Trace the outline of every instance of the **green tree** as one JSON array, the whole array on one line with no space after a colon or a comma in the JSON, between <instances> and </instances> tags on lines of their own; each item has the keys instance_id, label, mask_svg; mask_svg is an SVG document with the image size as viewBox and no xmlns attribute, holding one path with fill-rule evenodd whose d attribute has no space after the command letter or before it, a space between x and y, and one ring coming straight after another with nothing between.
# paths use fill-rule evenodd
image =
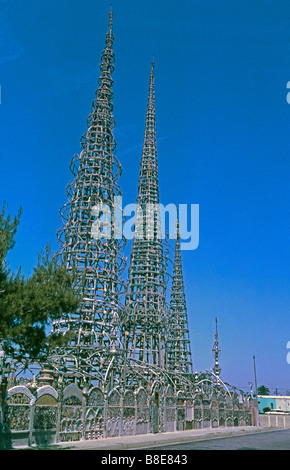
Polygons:
<instances>
[{"instance_id":1,"label":"green tree","mask_svg":"<svg viewBox=\"0 0 290 470\"><path fill-rule=\"evenodd\" d=\"M257 392L258 395L270 395L270 391L268 387L264 385L262 385L258 387Z\"/></svg>"},{"instance_id":2,"label":"green tree","mask_svg":"<svg viewBox=\"0 0 290 470\"><path fill-rule=\"evenodd\" d=\"M76 310L80 302L74 290L74 277L68 271L53 258L49 243L39 256L38 263L30 277L26 277L22 274L20 268L16 275L11 273L5 258L9 250L13 248L15 243L15 238L21 215L21 209L14 218L6 214L7 208L4 204L0 216L0 337L4 350L9 354L20 358L27 357L34 359L40 356L45 356L50 349L60 344L64 339L62 335L48 335L47 330L52 321L58 319L63 315Z\"/></svg>"}]
</instances>

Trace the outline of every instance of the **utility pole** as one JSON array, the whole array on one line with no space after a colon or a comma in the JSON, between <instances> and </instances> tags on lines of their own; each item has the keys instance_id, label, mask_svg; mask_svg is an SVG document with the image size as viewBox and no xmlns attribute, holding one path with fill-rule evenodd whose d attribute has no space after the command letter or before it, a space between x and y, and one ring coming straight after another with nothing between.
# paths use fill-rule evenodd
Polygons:
<instances>
[{"instance_id":1,"label":"utility pole","mask_svg":"<svg viewBox=\"0 0 290 470\"><path fill-rule=\"evenodd\" d=\"M260 426L259 417L258 404L257 387L256 367L255 360L255 355L253 355L254 370L255 388L255 398L256 406L255 404L256 410L256 424L254 425Z\"/></svg>"},{"instance_id":2,"label":"utility pole","mask_svg":"<svg viewBox=\"0 0 290 470\"><path fill-rule=\"evenodd\" d=\"M257 385L256 370L255 359L255 355L253 355L254 369L255 386L255 392L257 398Z\"/></svg>"}]
</instances>

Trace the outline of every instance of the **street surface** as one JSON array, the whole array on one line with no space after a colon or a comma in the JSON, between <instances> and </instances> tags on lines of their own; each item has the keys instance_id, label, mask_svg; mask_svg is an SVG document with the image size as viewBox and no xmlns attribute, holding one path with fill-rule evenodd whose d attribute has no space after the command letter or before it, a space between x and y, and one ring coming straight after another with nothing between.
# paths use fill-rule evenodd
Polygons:
<instances>
[{"instance_id":1,"label":"street surface","mask_svg":"<svg viewBox=\"0 0 290 470\"><path fill-rule=\"evenodd\" d=\"M190 442L166 445L150 447L146 448L146 450L210 450L281 450L290 450L290 430L283 430L269 431L245 435L243 436L239 435L228 437L220 437L201 440L197 440Z\"/></svg>"}]
</instances>

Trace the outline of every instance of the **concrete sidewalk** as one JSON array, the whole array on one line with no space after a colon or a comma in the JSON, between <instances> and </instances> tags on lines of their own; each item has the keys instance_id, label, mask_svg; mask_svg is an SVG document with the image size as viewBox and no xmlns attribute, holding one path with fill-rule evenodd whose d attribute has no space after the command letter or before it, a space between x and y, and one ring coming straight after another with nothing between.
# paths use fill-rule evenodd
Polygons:
<instances>
[{"instance_id":1,"label":"concrete sidewalk","mask_svg":"<svg viewBox=\"0 0 290 470\"><path fill-rule=\"evenodd\" d=\"M146 449L167 444L177 444L194 441L232 436L271 431L280 429L281 428L265 427L244 426L240 427L235 427L208 429L200 429L184 431L162 433L158 434L150 434L131 436L126 436L96 440L60 443L56 445L46 447L46 449L73 450L131 450Z\"/></svg>"}]
</instances>

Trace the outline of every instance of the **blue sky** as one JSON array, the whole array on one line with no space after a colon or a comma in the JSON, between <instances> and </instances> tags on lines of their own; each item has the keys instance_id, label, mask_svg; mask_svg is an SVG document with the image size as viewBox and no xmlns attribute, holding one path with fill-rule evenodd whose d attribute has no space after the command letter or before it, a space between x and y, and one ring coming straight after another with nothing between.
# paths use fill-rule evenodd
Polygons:
<instances>
[{"instance_id":1,"label":"blue sky","mask_svg":"<svg viewBox=\"0 0 290 470\"><path fill-rule=\"evenodd\" d=\"M200 242L197 250L182 252L194 367L201 371L214 365L211 350L214 341L215 317L218 315L222 374L223 379L246 390L254 379L252 358L255 353L258 384L264 384L283 393L290 389L290 365L286 360L286 345L290 338L289 315L289 191L290 105L286 102L287 83L290 79L290 5L288 1L174 0L93 0L41 0L2 0L0 20L1 148L0 201L6 200L12 215L22 204L23 214L14 249L9 256L10 265L15 271L20 264L25 275L31 273L39 252L49 240L54 250L59 249L56 234L61 225L59 209L66 201L65 186L72 178L69 167L72 156L80 151L80 139L85 130L99 75L99 63L107 29L109 8L112 2L115 35L114 110L117 153L123 168L121 180L124 204L135 202L143 137L150 65L154 54L160 194L162 203L200 204Z\"/></svg>"}]
</instances>

